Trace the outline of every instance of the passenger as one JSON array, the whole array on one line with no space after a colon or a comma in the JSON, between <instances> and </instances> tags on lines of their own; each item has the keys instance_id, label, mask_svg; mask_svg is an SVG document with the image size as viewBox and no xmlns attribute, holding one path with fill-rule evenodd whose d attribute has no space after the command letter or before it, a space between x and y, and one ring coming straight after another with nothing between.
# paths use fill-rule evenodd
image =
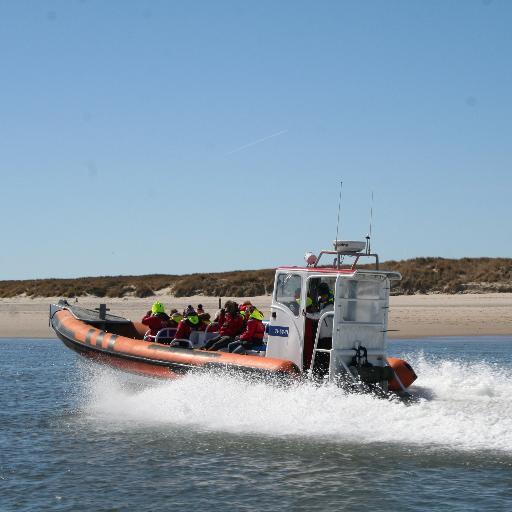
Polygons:
<instances>
[{"instance_id":1,"label":"passenger","mask_svg":"<svg viewBox=\"0 0 512 512\"><path fill-rule=\"evenodd\" d=\"M226 312L224 321L219 330L219 335L209 340L202 349L216 351L229 345L229 343L233 342L235 337L243 332L244 328L244 320L239 311L237 303L233 301L226 301Z\"/></svg>"},{"instance_id":2,"label":"passenger","mask_svg":"<svg viewBox=\"0 0 512 512\"><path fill-rule=\"evenodd\" d=\"M170 328L176 328L181 320L183 319L183 315L179 313L177 309L173 309L170 313L170 319L168 323Z\"/></svg>"},{"instance_id":3,"label":"passenger","mask_svg":"<svg viewBox=\"0 0 512 512\"><path fill-rule=\"evenodd\" d=\"M253 304L248 300L246 301L244 301L242 305L239 306L239 310L242 311L244 311L249 308Z\"/></svg>"},{"instance_id":4,"label":"passenger","mask_svg":"<svg viewBox=\"0 0 512 512\"><path fill-rule=\"evenodd\" d=\"M227 302L226 302L223 309L222 307L217 313L214 319L214 323L217 323L219 327L224 323L225 319Z\"/></svg>"},{"instance_id":5,"label":"passenger","mask_svg":"<svg viewBox=\"0 0 512 512\"><path fill-rule=\"evenodd\" d=\"M225 302L224 307L219 310L216 314L213 321L213 324L210 330L212 332L219 332L220 328L223 324L225 322L226 312L226 308L229 306L227 305L233 301L227 301Z\"/></svg>"},{"instance_id":6,"label":"passenger","mask_svg":"<svg viewBox=\"0 0 512 512\"><path fill-rule=\"evenodd\" d=\"M320 311L324 309L329 306L333 307L334 303L334 296L330 289L328 284L324 282L321 282L318 288L318 307Z\"/></svg>"},{"instance_id":7,"label":"passenger","mask_svg":"<svg viewBox=\"0 0 512 512\"><path fill-rule=\"evenodd\" d=\"M183 311L183 316L185 317L187 316L187 312L192 311L192 310L195 311L192 305L188 305Z\"/></svg>"},{"instance_id":8,"label":"passenger","mask_svg":"<svg viewBox=\"0 0 512 512\"><path fill-rule=\"evenodd\" d=\"M170 319L168 315L165 313L165 309L162 303L157 301L152 305L151 310L148 311L142 320L143 324L149 327L150 331L148 334L151 336L156 336L159 331L164 328L168 327L168 323Z\"/></svg>"},{"instance_id":9,"label":"passenger","mask_svg":"<svg viewBox=\"0 0 512 512\"><path fill-rule=\"evenodd\" d=\"M202 304L198 304L197 313L201 321L207 323L205 324L210 324L211 322L211 315L205 311Z\"/></svg>"},{"instance_id":10,"label":"passenger","mask_svg":"<svg viewBox=\"0 0 512 512\"><path fill-rule=\"evenodd\" d=\"M265 327L262 321L263 319L263 315L255 306L249 306L246 310L249 317L245 331L231 343L228 346L229 352L241 354L247 353L245 351L252 350L256 346L260 346L264 337Z\"/></svg>"},{"instance_id":11,"label":"passenger","mask_svg":"<svg viewBox=\"0 0 512 512\"><path fill-rule=\"evenodd\" d=\"M199 318L196 311L190 306L185 311L184 318L180 321L174 338L170 345L173 347L177 347L190 348L190 344L184 340L188 340L192 331L205 331L206 325Z\"/></svg>"},{"instance_id":12,"label":"passenger","mask_svg":"<svg viewBox=\"0 0 512 512\"><path fill-rule=\"evenodd\" d=\"M209 313L205 312L204 312L201 314L198 313L198 315L201 321L207 324L209 324L211 323L210 320L211 317Z\"/></svg>"},{"instance_id":13,"label":"passenger","mask_svg":"<svg viewBox=\"0 0 512 512\"><path fill-rule=\"evenodd\" d=\"M247 312L248 308L252 306L252 305L250 301L246 301L240 306L239 307L239 311L242 316L244 320L244 328L247 323L248 319L248 315Z\"/></svg>"}]
</instances>

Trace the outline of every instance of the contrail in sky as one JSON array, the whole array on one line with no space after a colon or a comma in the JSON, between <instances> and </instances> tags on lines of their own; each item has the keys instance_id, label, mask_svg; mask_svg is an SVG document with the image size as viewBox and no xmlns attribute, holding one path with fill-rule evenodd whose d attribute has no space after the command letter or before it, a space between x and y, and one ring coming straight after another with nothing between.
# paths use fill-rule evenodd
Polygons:
<instances>
[{"instance_id":1,"label":"contrail in sky","mask_svg":"<svg viewBox=\"0 0 512 512\"><path fill-rule=\"evenodd\" d=\"M258 144L265 141L283 134L289 131L286 129L262 138L244 145L226 153L226 155L229 155L240 151Z\"/></svg>"}]
</instances>

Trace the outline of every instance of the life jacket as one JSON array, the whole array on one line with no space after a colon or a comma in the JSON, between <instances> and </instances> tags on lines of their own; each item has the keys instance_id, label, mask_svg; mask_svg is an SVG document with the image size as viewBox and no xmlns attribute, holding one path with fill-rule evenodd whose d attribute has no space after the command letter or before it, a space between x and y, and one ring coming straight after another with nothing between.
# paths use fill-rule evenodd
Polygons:
<instances>
[{"instance_id":1,"label":"life jacket","mask_svg":"<svg viewBox=\"0 0 512 512\"><path fill-rule=\"evenodd\" d=\"M323 299L320 297L319 296L318 303L320 307L320 308L324 308L329 305L333 305L334 303L334 297L333 293L329 291L329 293L327 299Z\"/></svg>"},{"instance_id":2,"label":"life jacket","mask_svg":"<svg viewBox=\"0 0 512 512\"><path fill-rule=\"evenodd\" d=\"M254 318L250 318L247 323L245 330L240 337L240 341L249 341L254 342L263 340L264 335L265 331L265 327L262 321Z\"/></svg>"},{"instance_id":3,"label":"life jacket","mask_svg":"<svg viewBox=\"0 0 512 512\"><path fill-rule=\"evenodd\" d=\"M168 321L169 317L164 313L159 314L155 315L150 314L145 316L142 320L143 324L149 327L151 336L155 336L161 329L168 327Z\"/></svg>"},{"instance_id":4,"label":"life jacket","mask_svg":"<svg viewBox=\"0 0 512 512\"><path fill-rule=\"evenodd\" d=\"M228 336L232 337L236 336L242 332L244 328L244 318L238 313L235 315L231 315L230 313L226 313L225 320L220 328L219 333L222 336Z\"/></svg>"}]
</instances>

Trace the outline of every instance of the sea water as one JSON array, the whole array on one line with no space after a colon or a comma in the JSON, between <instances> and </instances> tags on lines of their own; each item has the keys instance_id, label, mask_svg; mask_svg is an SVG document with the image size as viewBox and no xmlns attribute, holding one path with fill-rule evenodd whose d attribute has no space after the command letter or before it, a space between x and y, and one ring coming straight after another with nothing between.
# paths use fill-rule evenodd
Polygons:
<instances>
[{"instance_id":1,"label":"sea water","mask_svg":"<svg viewBox=\"0 0 512 512\"><path fill-rule=\"evenodd\" d=\"M512 510L512 337L480 337L390 341L390 354L408 360L419 376L412 388L415 400L408 402L347 393L333 386L320 387L305 383L284 387L215 375L189 375L179 380L166 382L137 378L85 361L55 340L0 340L0 510L127 511L180 510L358 510L418 511L423 510Z\"/></svg>"}]
</instances>

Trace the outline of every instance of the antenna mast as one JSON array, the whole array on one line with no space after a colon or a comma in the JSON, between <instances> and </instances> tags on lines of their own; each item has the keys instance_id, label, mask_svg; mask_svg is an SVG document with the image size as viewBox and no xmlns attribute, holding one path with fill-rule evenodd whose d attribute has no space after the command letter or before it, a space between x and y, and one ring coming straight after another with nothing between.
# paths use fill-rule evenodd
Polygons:
<instances>
[{"instance_id":1,"label":"antenna mast","mask_svg":"<svg viewBox=\"0 0 512 512\"><path fill-rule=\"evenodd\" d=\"M343 182L341 180L340 182L340 190L339 197L338 210L337 221L336 240L336 246L337 248L338 236L339 232L340 214L341 206L342 190L342 186Z\"/></svg>"},{"instance_id":2,"label":"antenna mast","mask_svg":"<svg viewBox=\"0 0 512 512\"><path fill-rule=\"evenodd\" d=\"M366 250L367 254L371 254L371 242L372 230L373 210L373 206L374 194L372 190L371 195L370 213L369 226L369 232L366 237L367 242L367 246Z\"/></svg>"},{"instance_id":3,"label":"antenna mast","mask_svg":"<svg viewBox=\"0 0 512 512\"><path fill-rule=\"evenodd\" d=\"M340 267L340 255L338 251L338 240L339 232L340 216L341 206L342 190L342 186L343 182L341 180L340 183L340 189L338 206L337 225L336 235L335 246L335 250L337 251L337 255L334 261L335 266L338 268Z\"/></svg>"}]
</instances>

